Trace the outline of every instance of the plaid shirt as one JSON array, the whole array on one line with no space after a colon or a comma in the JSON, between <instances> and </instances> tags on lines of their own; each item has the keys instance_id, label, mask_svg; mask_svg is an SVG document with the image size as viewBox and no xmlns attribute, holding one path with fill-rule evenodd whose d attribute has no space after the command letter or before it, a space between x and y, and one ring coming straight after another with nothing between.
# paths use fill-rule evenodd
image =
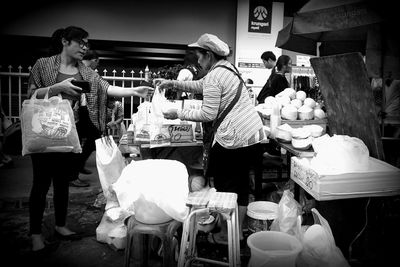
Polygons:
<instances>
[{"instance_id":1,"label":"plaid shirt","mask_svg":"<svg viewBox=\"0 0 400 267\"><path fill-rule=\"evenodd\" d=\"M84 80L90 82L91 86L91 90L89 93L85 93L87 101L87 107L89 111L89 117L92 122L101 132L105 132L106 126L107 93L109 83L103 79L94 71L88 67L85 66L82 62L78 62L78 70ZM29 81L29 85L34 84L37 89L54 85L61 65L61 58L59 54L51 57L43 58L38 59L31 70Z\"/></svg>"}]
</instances>

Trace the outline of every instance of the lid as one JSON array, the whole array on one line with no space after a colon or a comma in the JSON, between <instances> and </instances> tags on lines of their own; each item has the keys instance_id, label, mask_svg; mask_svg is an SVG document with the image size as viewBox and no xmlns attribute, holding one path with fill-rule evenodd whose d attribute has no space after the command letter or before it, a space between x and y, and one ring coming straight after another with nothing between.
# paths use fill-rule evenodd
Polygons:
<instances>
[{"instance_id":1,"label":"lid","mask_svg":"<svg viewBox=\"0 0 400 267\"><path fill-rule=\"evenodd\" d=\"M295 138L303 139L308 138L311 134L310 130L309 130L305 128L301 127L302 128L296 128L292 130L292 137Z\"/></svg>"},{"instance_id":2,"label":"lid","mask_svg":"<svg viewBox=\"0 0 400 267\"><path fill-rule=\"evenodd\" d=\"M252 218L254 219L263 220L273 220L277 218L277 216L278 204L274 203L275 202L263 201L257 201L250 203L247 208L247 215Z\"/></svg>"}]
</instances>

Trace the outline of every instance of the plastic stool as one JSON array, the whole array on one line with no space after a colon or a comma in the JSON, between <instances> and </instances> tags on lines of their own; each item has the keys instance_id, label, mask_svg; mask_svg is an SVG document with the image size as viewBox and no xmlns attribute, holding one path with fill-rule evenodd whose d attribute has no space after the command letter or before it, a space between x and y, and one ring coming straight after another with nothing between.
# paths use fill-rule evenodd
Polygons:
<instances>
[{"instance_id":1,"label":"plastic stool","mask_svg":"<svg viewBox=\"0 0 400 267\"><path fill-rule=\"evenodd\" d=\"M211 189L210 190L201 192L201 191L190 193L188 198L187 205L191 207L191 211L184 223L178 263L178 267L189 266L192 261L198 261L221 265L232 266L240 266L240 252L239 231L237 194L225 192L216 192ZM198 216L200 216L209 210L217 212L223 215L227 222L228 238L228 262L217 261L210 259L197 257L196 252L196 238L198 231Z\"/></svg>"},{"instance_id":2,"label":"plastic stool","mask_svg":"<svg viewBox=\"0 0 400 267\"><path fill-rule=\"evenodd\" d=\"M159 237L161 240L163 248L163 267L176 266L175 256L173 244L173 238L178 229L182 224L181 222L174 220L159 224L145 224L136 220L135 216L131 216L126 220L127 228L127 245L125 251L125 267L130 267L131 254L133 251L133 266L148 266L148 235L153 235Z\"/></svg>"}]
</instances>

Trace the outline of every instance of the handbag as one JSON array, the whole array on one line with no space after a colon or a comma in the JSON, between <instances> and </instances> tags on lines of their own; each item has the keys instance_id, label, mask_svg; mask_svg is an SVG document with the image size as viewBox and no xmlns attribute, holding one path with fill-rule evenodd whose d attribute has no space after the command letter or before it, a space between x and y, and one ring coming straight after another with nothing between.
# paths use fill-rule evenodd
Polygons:
<instances>
[{"instance_id":1,"label":"handbag","mask_svg":"<svg viewBox=\"0 0 400 267\"><path fill-rule=\"evenodd\" d=\"M220 67L224 68L234 73L239 79L240 83L235 96L233 100L217 119L212 122L203 123L203 148L204 146L203 155L203 163L204 177L208 178L213 176L215 167L210 164L211 150L215 134L219 126L222 122L226 116L232 109L239 99L241 94L243 85L245 83L238 73L226 66L222 65L219 65L214 68Z\"/></svg>"},{"instance_id":2,"label":"handbag","mask_svg":"<svg viewBox=\"0 0 400 267\"><path fill-rule=\"evenodd\" d=\"M69 101L61 97L61 95L48 98L48 91L43 99L36 99L37 89L30 99L24 100L22 105L21 118L22 144L22 156L34 153L67 152L81 153L82 152L76 127L73 111Z\"/></svg>"}]
</instances>

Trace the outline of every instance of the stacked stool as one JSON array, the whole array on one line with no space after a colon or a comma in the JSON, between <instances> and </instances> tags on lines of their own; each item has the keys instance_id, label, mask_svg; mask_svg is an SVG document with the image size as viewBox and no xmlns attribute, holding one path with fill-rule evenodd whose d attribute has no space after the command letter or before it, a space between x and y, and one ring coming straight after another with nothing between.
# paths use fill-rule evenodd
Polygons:
<instances>
[{"instance_id":1,"label":"stacked stool","mask_svg":"<svg viewBox=\"0 0 400 267\"><path fill-rule=\"evenodd\" d=\"M181 222L175 220L171 220L167 222L158 224L145 224L136 220L135 216L131 216L126 220L127 230L127 245L125 251L125 267L129 267L130 265L131 257L133 260L133 266L148 266L148 239L149 235L157 236L161 239L163 250L163 267L176 266L175 257L175 249L173 245L173 241L174 235L182 224ZM133 251L133 258L131 254Z\"/></svg>"},{"instance_id":2,"label":"stacked stool","mask_svg":"<svg viewBox=\"0 0 400 267\"><path fill-rule=\"evenodd\" d=\"M239 230L237 195L238 194L225 192L217 192L212 188L208 190L190 193L186 204L190 207L190 212L188 217L184 223L178 263L178 267L189 266L192 261L198 261L227 266L240 266L240 253ZM222 215L227 222L228 238L228 262L223 262L205 258L197 257L196 242L196 238L198 231L198 223L205 213L209 211L213 211Z\"/></svg>"}]
</instances>

